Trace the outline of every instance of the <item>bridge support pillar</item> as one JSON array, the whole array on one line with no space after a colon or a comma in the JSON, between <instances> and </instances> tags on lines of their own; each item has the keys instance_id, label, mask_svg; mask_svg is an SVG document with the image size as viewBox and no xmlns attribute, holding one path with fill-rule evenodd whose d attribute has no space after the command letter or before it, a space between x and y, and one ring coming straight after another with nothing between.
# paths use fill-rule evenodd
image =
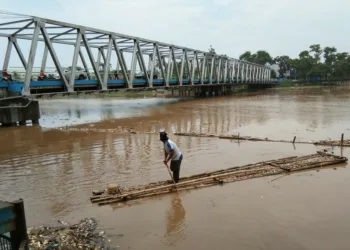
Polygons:
<instances>
[{"instance_id":1,"label":"bridge support pillar","mask_svg":"<svg viewBox=\"0 0 350 250\"><path fill-rule=\"evenodd\" d=\"M214 89L215 96L219 96L221 86L219 85L217 86L215 86Z\"/></svg>"},{"instance_id":2,"label":"bridge support pillar","mask_svg":"<svg viewBox=\"0 0 350 250\"><path fill-rule=\"evenodd\" d=\"M208 89L208 96L211 97L213 96L213 88L211 85Z\"/></svg>"},{"instance_id":3,"label":"bridge support pillar","mask_svg":"<svg viewBox=\"0 0 350 250\"><path fill-rule=\"evenodd\" d=\"M222 84L218 85L208 85L190 86L186 86L170 87L171 91L171 96L188 97L206 97L221 96L229 94L235 86L234 86L230 84Z\"/></svg>"},{"instance_id":4,"label":"bridge support pillar","mask_svg":"<svg viewBox=\"0 0 350 250\"><path fill-rule=\"evenodd\" d=\"M1 88L0 86L0 98L4 98L8 96L8 92L7 88Z\"/></svg>"},{"instance_id":5,"label":"bridge support pillar","mask_svg":"<svg viewBox=\"0 0 350 250\"><path fill-rule=\"evenodd\" d=\"M21 125L25 125L28 120L32 121L33 125L39 123L40 116L39 103L37 100L30 100L24 97L19 97L17 98L8 98L0 100L0 107L1 105L0 114L0 122L2 126L16 126L18 122Z\"/></svg>"}]
</instances>

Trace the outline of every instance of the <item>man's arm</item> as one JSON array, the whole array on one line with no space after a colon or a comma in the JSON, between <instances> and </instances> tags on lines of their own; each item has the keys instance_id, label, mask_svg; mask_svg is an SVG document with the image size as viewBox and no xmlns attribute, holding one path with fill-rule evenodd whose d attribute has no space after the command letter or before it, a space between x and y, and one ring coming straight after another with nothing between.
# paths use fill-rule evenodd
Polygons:
<instances>
[{"instance_id":1,"label":"man's arm","mask_svg":"<svg viewBox=\"0 0 350 250\"><path fill-rule=\"evenodd\" d=\"M174 150L172 149L171 148L169 155L168 153L164 161L166 163L170 161L174 154Z\"/></svg>"},{"instance_id":2,"label":"man's arm","mask_svg":"<svg viewBox=\"0 0 350 250\"><path fill-rule=\"evenodd\" d=\"M164 161L166 161L168 155L165 149L164 151Z\"/></svg>"}]
</instances>

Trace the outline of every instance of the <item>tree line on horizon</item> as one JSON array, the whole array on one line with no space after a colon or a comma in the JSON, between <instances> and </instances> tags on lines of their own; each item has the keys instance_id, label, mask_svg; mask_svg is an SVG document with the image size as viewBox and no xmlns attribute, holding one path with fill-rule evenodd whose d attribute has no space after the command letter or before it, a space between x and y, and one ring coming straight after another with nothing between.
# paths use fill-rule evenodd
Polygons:
<instances>
[{"instance_id":1,"label":"tree line on horizon","mask_svg":"<svg viewBox=\"0 0 350 250\"><path fill-rule=\"evenodd\" d=\"M313 77L324 80L341 80L350 78L350 56L348 52L338 52L335 47L326 47L322 48L320 44L315 44L310 46L308 50L301 51L298 58L292 58L286 55L278 56L274 58L265 50L260 50L253 54L249 50L240 55L239 59L263 65L273 65L275 64L279 66L278 72L280 77L291 79L298 79L309 80ZM274 70L272 70L271 78L275 78L276 74Z\"/></svg>"}]
</instances>

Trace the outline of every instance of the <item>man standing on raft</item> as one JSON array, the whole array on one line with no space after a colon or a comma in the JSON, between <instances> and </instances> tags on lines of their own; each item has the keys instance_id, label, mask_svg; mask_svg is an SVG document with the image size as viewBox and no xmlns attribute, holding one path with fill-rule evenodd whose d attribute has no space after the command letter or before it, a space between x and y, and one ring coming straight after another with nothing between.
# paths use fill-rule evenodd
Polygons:
<instances>
[{"instance_id":1,"label":"man standing on raft","mask_svg":"<svg viewBox=\"0 0 350 250\"><path fill-rule=\"evenodd\" d=\"M161 130L160 135L160 141L162 141L164 145L164 155L165 157L163 163L167 164L171 159L170 168L173 173L173 177L175 182L177 183L179 182L179 178L180 168L183 157L183 155L175 143L169 139L166 132Z\"/></svg>"}]
</instances>

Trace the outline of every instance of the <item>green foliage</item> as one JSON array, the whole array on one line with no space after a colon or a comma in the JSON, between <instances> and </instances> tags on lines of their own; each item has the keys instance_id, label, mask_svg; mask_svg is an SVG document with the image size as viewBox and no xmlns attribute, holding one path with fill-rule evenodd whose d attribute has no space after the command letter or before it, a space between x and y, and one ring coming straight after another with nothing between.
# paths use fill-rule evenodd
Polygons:
<instances>
[{"instance_id":1,"label":"green foliage","mask_svg":"<svg viewBox=\"0 0 350 250\"><path fill-rule=\"evenodd\" d=\"M278 86L279 87L291 87L295 85L291 80L284 80L280 82Z\"/></svg>"},{"instance_id":2,"label":"green foliage","mask_svg":"<svg viewBox=\"0 0 350 250\"><path fill-rule=\"evenodd\" d=\"M273 70L271 70L271 78L273 79L277 77L276 74L277 73Z\"/></svg>"},{"instance_id":3,"label":"green foliage","mask_svg":"<svg viewBox=\"0 0 350 250\"><path fill-rule=\"evenodd\" d=\"M279 65L279 74L281 75L285 75L286 72L290 70L291 70L291 59L287 56L283 55L285 56L277 56L274 60L275 63Z\"/></svg>"},{"instance_id":4,"label":"green foliage","mask_svg":"<svg viewBox=\"0 0 350 250\"><path fill-rule=\"evenodd\" d=\"M273 60L269 53L265 51L261 50L260 50L253 54L249 51L247 51L240 56L239 59L242 60L251 62L259 64L264 65L267 63L271 63L270 64L274 61Z\"/></svg>"},{"instance_id":5,"label":"green foliage","mask_svg":"<svg viewBox=\"0 0 350 250\"><path fill-rule=\"evenodd\" d=\"M257 53L253 54L249 51L244 52L239 58L246 61L262 64L271 63L276 63L279 67L279 75L287 78L309 80L315 77L325 80L335 80L350 79L350 55L346 52L339 53L335 47L326 47L322 48L320 44L314 44L309 46L308 50L301 51L298 58L291 58L286 55L278 56L272 59L268 53L264 51L258 51ZM274 78L274 71L272 71L271 77Z\"/></svg>"}]
</instances>

